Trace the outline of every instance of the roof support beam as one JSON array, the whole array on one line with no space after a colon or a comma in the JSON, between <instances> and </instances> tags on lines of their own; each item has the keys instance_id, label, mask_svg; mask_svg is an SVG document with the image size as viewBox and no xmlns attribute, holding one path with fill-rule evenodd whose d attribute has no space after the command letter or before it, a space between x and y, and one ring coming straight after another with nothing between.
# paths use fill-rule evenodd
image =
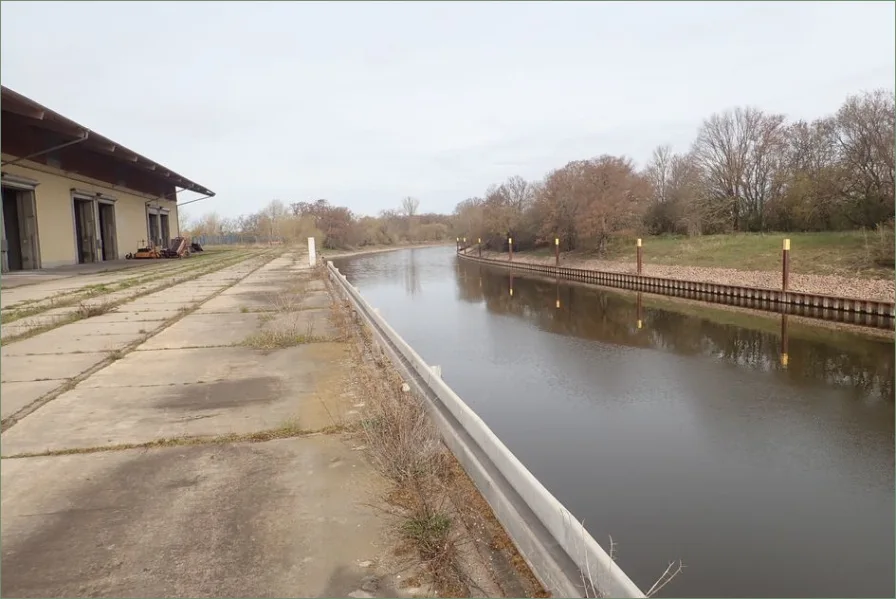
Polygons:
<instances>
[{"instance_id":1,"label":"roof support beam","mask_svg":"<svg viewBox=\"0 0 896 599\"><path fill-rule=\"evenodd\" d=\"M76 139L25 156L16 158L12 160L1 162L0 166L5 166L17 163L21 161L26 160L42 155L70 146L86 141L88 139L90 131L88 130L84 130L82 136Z\"/></svg>"}]
</instances>

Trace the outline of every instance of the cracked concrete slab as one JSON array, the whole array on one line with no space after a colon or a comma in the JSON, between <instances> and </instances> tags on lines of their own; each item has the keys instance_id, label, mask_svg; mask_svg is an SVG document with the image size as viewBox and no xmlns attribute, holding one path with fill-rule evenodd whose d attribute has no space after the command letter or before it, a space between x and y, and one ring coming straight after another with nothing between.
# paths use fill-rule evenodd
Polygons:
<instances>
[{"instance_id":1,"label":"cracked concrete slab","mask_svg":"<svg viewBox=\"0 0 896 599\"><path fill-rule=\"evenodd\" d=\"M2 470L2 533L2 596L33 597L63 596L256 597L333 597L335 583L358 587L371 570L359 564L375 561L386 549L383 517L359 499L384 493L383 481L362 461L362 455L329 436L251 444L212 445L8 460ZM376 596L396 596L396 591L383 585Z\"/></svg>"},{"instance_id":2,"label":"cracked concrete slab","mask_svg":"<svg viewBox=\"0 0 896 599\"><path fill-rule=\"evenodd\" d=\"M134 311L121 311L117 309L105 314L91 318L89 323L100 325L108 323L147 321L154 321L158 322L166 320L173 316L171 311L146 310Z\"/></svg>"},{"instance_id":3,"label":"cracked concrete slab","mask_svg":"<svg viewBox=\"0 0 896 599\"><path fill-rule=\"evenodd\" d=\"M161 325L163 321L157 320L135 320L105 321L99 322L95 320L104 317L97 317L75 322L42 334L38 338L47 340L51 337L43 337L55 331L64 330L77 337L104 336L119 334L135 334L150 333ZM168 313L166 319L176 316Z\"/></svg>"},{"instance_id":4,"label":"cracked concrete slab","mask_svg":"<svg viewBox=\"0 0 896 599\"><path fill-rule=\"evenodd\" d=\"M108 352L118 350L142 338L144 334L132 333L113 333L101 335L79 335L73 332L66 327L61 327L41 335L4 346L0 350L0 357L45 354L72 354L78 352Z\"/></svg>"},{"instance_id":5,"label":"cracked concrete slab","mask_svg":"<svg viewBox=\"0 0 896 599\"><path fill-rule=\"evenodd\" d=\"M65 381L55 380L43 381L4 382L0 394L0 418L4 419L20 410L34 401L62 385Z\"/></svg>"},{"instance_id":6,"label":"cracked concrete slab","mask_svg":"<svg viewBox=\"0 0 896 599\"><path fill-rule=\"evenodd\" d=\"M221 315L209 314L195 314L187 316L139 346L138 351L165 349L175 349L228 346L241 343L249 336L259 331L262 325L261 316L257 314L238 313L227 316L226 326L222 327Z\"/></svg>"},{"instance_id":7,"label":"cracked concrete slab","mask_svg":"<svg viewBox=\"0 0 896 599\"><path fill-rule=\"evenodd\" d=\"M107 358L108 354L103 352L70 353L62 357L55 355L36 355L4 357L0 362L0 379L1 383L67 379L75 377L95 366Z\"/></svg>"}]
</instances>

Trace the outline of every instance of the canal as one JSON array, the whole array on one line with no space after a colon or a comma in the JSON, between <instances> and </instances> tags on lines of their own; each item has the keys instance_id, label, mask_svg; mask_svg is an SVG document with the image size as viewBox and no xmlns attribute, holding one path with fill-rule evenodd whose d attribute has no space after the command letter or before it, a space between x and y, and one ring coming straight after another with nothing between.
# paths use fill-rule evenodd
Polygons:
<instances>
[{"instance_id":1,"label":"canal","mask_svg":"<svg viewBox=\"0 0 896 599\"><path fill-rule=\"evenodd\" d=\"M782 347L782 317L652 295L522 276L457 259L452 248L429 248L370 254L335 260L335 264L428 363L442 365L444 379L481 417L542 483L575 515L606 549L612 536L620 566L646 591L672 560L683 560L686 569L658 595L696 597L892 597L894 593L894 344L891 337L826 328L792 316L783 325L787 346Z\"/></svg>"}]
</instances>

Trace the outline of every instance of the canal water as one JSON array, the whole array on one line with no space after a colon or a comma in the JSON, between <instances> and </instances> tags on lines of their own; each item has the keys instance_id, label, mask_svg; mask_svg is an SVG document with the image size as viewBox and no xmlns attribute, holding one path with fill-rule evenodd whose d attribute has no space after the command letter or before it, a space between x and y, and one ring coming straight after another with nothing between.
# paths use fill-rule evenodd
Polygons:
<instances>
[{"instance_id":1,"label":"canal water","mask_svg":"<svg viewBox=\"0 0 896 599\"><path fill-rule=\"evenodd\" d=\"M694 597L894 597L894 344L892 339L828 329L791 316L767 315L653 295L512 275L508 271L457 260L453 248L428 248L355 256L334 263L428 363L442 365L444 379L606 549L612 536L620 566L646 591L672 560L683 560L686 569L658 595Z\"/></svg>"}]
</instances>

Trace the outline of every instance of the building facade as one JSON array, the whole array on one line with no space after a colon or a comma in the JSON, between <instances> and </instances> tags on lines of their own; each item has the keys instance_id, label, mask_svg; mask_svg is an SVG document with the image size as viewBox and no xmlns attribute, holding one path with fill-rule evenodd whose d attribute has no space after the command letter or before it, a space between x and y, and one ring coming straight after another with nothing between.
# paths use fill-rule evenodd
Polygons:
<instances>
[{"instance_id":1,"label":"building facade","mask_svg":"<svg viewBox=\"0 0 896 599\"><path fill-rule=\"evenodd\" d=\"M7 88L2 86L0 133L0 182L2 196L2 272L29 270L120 259L144 245L166 246L170 239L179 236L177 193L191 191L211 197L213 192L157 163Z\"/></svg>"}]
</instances>

